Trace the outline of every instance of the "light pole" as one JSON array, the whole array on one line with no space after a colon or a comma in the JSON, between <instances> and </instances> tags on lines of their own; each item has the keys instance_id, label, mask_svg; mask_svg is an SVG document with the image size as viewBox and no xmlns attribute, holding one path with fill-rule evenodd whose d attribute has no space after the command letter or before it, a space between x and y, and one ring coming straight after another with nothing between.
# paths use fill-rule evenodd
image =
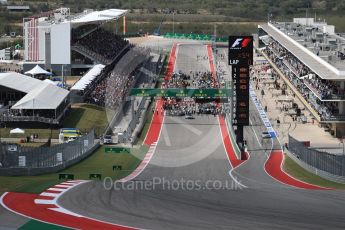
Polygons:
<instances>
[{"instance_id":1,"label":"light pole","mask_svg":"<svg viewBox=\"0 0 345 230\"><path fill-rule=\"evenodd\" d=\"M2 135L1 131L3 123L3 122L0 121L0 147L1 149L2 141Z\"/></svg>"},{"instance_id":2,"label":"light pole","mask_svg":"<svg viewBox=\"0 0 345 230\"><path fill-rule=\"evenodd\" d=\"M174 33L174 19L175 11L173 11L173 35Z\"/></svg>"},{"instance_id":3,"label":"light pole","mask_svg":"<svg viewBox=\"0 0 345 230\"><path fill-rule=\"evenodd\" d=\"M343 149L341 161L342 166L341 169L342 170L341 175L344 176L344 167L345 153L345 146L344 139L345 137L342 137L342 140L340 144L339 142L339 146L341 144L343 145Z\"/></svg>"}]
</instances>

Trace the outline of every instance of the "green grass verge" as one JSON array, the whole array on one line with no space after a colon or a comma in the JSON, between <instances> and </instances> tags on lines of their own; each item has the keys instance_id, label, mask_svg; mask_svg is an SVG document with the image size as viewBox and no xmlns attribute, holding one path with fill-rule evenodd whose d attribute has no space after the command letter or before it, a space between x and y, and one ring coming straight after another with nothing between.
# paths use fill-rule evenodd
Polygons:
<instances>
[{"instance_id":1,"label":"green grass verge","mask_svg":"<svg viewBox=\"0 0 345 230\"><path fill-rule=\"evenodd\" d=\"M96 132L96 135L100 135L105 129L108 123L107 116L112 116L113 112L109 110L105 110L104 108L94 105L88 104L78 104L72 107L72 111L64 121L63 123L63 127L70 128L78 128L83 132L87 132L94 128ZM52 129L54 130L46 129L24 129L26 134L10 134L11 128L3 128L0 130L1 134L1 137L6 138L23 138L29 135L34 134L38 134L38 138L46 139L50 137L51 133L54 139L57 139L59 134L59 129Z\"/></svg>"},{"instance_id":2,"label":"green grass verge","mask_svg":"<svg viewBox=\"0 0 345 230\"><path fill-rule=\"evenodd\" d=\"M131 153L105 153L104 146L101 147L94 153L86 159L81 162L58 173L35 176L22 176L16 177L0 176L0 194L7 191L19 192L38 193L42 192L47 188L59 183L58 176L59 173L70 173L75 175L75 179L89 179L89 174L94 173L102 174L102 177L111 177L114 179L120 179L130 174L139 164L148 150L147 146L142 145L148 131L152 118L152 107L155 105L154 100L149 106L147 118L144 126L139 138L138 145L131 149ZM95 128L98 135L106 128L108 122L107 117L112 115L112 111L107 111L103 108L94 105L86 104L78 104L80 105L75 105L71 113L64 122L63 127L76 127L83 131ZM39 133L40 138L48 137L47 131L50 135L50 130L35 130L31 133ZM122 165L122 171L112 171L112 165ZM58 130L53 130L57 139L58 134ZM160 87L160 83L155 87ZM165 73L165 67L162 72ZM163 73L160 77L164 77ZM26 132L29 133L29 132L26 128Z\"/></svg>"},{"instance_id":3,"label":"green grass verge","mask_svg":"<svg viewBox=\"0 0 345 230\"><path fill-rule=\"evenodd\" d=\"M307 171L296 163L293 159L286 155L285 154L285 159L283 167L284 171L291 175L292 176L302 181L316 185L326 187L340 189L345 189L345 184L342 184L330 181L323 178L308 171Z\"/></svg>"},{"instance_id":4,"label":"green grass verge","mask_svg":"<svg viewBox=\"0 0 345 230\"><path fill-rule=\"evenodd\" d=\"M54 230L66 230L71 228L67 228L54 225L41 222L35 220L31 220L19 228L19 230L47 230L45 229Z\"/></svg>"},{"instance_id":5,"label":"green grass verge","mask_svg":"<svg viewBox=\"0 0 345 230\"><path fill-rule=\"evenodd\" d=\"M4 138L20 138L25 139L26 136L30 136L32 134L38 134L38 138L46 139L50 137L51 133L52 133L53 138L58 138L59 130L55 129L52 130L48 129L28 129L24 128L25 132L25 134L10 134L10 130L13 128L1 128L1 137Z\"/></svg>"},{"instance_id":6,"label":"green grass verge","mask_svg":"<svg viewBox=\"0 0 345 230\"><path fill-rule=\"evenodd\" d=\"M130 174L139 164L148 150L148 146L136 146L131 149L131 153L105 153L104 146L102 146L93 154L81 162L58 173L49 174L37 176L22 176L16 177L0 176L0 193L7 191L22 192L35 193L39 193L43 191L47 188L59 183L58 176L59 173L70 173L75 175L75 179L89 179L89 173L97 173L102 174L102 178L106 177L110 177L114 179L120 179ZM122 165L122 171L112 171L112 165Z\"/></svg>"},{"instance_id":7,"label":"green grass verge","mask_svg":"<svg viewBox=\"0 0 345 230\"><path fill-rule=\"evenodd\" d=\"M86 132L94 128L97 135L101 135L105 129L108 123L107 115L112 117L113 112L98 106L89 104L78 104L73 107L71 113L65 120L62 127L67 127L76 128L80 129L82 132Z\"/></svg>"},{"instance_id":8,"label":"green grass verge","mask_svg":"<svg viewBox=\"0 0 345 230\"><path fill-rule=\"evenodd\" d=\"M139 165L144 156L148 150L148 147L144 146L136 146L130 150L131 153L105 153L105 146L101 146L92 156L88 158L81 164L76 165L65 170L64 169L64 173L71 173L75 175L79 179L88 179L90 173L97 173L102 174L102 177L111 177L114 179L119 179L128 175ZM122 171L113 171L112 168L113 165L122 165Z\"/></svg>"}]
</instances>

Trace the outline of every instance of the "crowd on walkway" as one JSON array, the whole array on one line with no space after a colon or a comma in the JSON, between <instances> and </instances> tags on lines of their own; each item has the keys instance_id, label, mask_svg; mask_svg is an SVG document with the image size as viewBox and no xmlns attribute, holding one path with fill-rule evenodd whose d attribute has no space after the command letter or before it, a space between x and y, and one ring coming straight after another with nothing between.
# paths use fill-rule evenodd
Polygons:
<instances>
[{"instance_id":1,"label":"crowd on walkway","mask_svg":"<svg viewBox=\"0 0 345 230\"><path fill-rule=\"evenodd\" d=\"M323 80L317 77L316 74L311 71L284 48L275 41L269 42L268 48L264 51L270 59L279 69L290 82L299 92L304 98L318 113L322 118L329 119L334 115L337 115L339 112L338 107L335 102L324 102L319 99L314 93L316 92L320 98L325 99L329 98L333 95L341 92L338 85L335 82Z\"/></svg>"},{"instance_id":2,"label":"crowd on walkway","mask_svg":"<svg viewBox=\"0 0 345 230\"><path fill-rule=\"evenodd\" d=\"M169 80L165 80L162 85L162 88L189 88L187 87L201 89L218 88L219 86L218 82L214 80L213 76L211 72L201 72L203 71L195 72L191 71L191 72L187 74L182 72L174 72L171 76Z\"/></svg>"},{"instance_id":3,"label":"crowd on walkway","mask_svg":"<svg viewBox=\"0 0 345 230\"><path fill-rule=\"evenodd\" d=\"M167 97L169 98L164 98L164 103L161 109L161 112L164 112L168 115L176 116L191 115L196 115L204 114L217 115L221 113L221 109L216 102L203 102L201 103L197 102L195 98L171 98ZM175 72L171 75L170 79L166 79L162 84L162 88L184 88L203 89L218 88L219 86L218 82L214 78L211 72L205 72L199 71L186 73L180 72ZM198 60L202 58L206 59L206 57L198 55L197 58Z\"/></svg>"},{"instance_id":4,"label":"crowd on walkway","mask_svg":"<svg viewBox=\"0 0 345 230\"><path fill-rule=\"evenodd\" d=\"M284 65L286 70L285 72L289 71L292 78L296 77L302 81L300 82L307 85L312 90L317 93L320 98L325 99L331 98L335 95L341 95L345 91L340 89L340 85L334 81L323 80L314 73L305 65L301 62L293 55L289 51L283 47L277 42L272 39L268 46L268 51L267 49L269 55L274 58L275 63L279 63L280 66Z\"/></svg>"},{"instance_id":5,"label":"crowd on walkway","mask_svg":"<svg viewBox=\"0 0 345 230\"><path fill-rule=\"evenodd\" d=\"M192 99L187 99L165 98L163 105L160 112L165 112L166 115L176 116L193 115L199 115L203 114L214 115L219 115L221 112L221 107L218 106L215 102L201 103L197 103ZM155 111L158 112L160 111Z\"/></svg>"}]
</instances>

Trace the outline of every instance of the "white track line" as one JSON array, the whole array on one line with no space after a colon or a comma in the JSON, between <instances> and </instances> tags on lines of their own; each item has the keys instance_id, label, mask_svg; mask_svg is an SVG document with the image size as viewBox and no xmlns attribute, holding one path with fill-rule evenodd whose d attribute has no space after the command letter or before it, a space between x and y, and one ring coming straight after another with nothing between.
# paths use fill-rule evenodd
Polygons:
<instances>
[{"instance_id":1,"label":"white track line","mask_svg":"<svg viewBox=\"0 0 345 230\"><path fill-rule=\"evenodd\" d=\"M63 189L71 187L73 185L62 185L61 184L53 186L56 188L62 188Z\"/></svg>"},{"instance_id":2,"label":"white track line","mask_svg":"<svg viewBox=\"0 0 345 230\"><path fill-rule=\"evenodd\" d=\"M21 213L15 211L11 209L6 205L5 205L3 201L4 197L10 192L5 192L0 198L0 203L2 207L3 207L10 212L14 213L20 216L26 217L26 218L38 221L44 223L53 225L58 226L65 228L67 227L62 225L61 225L48 222L35 218L31 217Z\"/></svg>"},{"instance_id":3,"label":"white track line","mask_svg":"<svg viewBox=\"0 0 345 230\"><path fill-rule=\"evenodd\" d=\"M39 195L42 196L53 197L57 197L61 194L59 193L55 193L43 192Z\"/></svg>"},{"instance_id":4,"label":"white track line","mask_svg":"<svg viewBox=\"0 0 345 230\"><path fill-rule=\"evenodd\" d=\"M163 131L162 129L163 135L163 137L165 142L167 146L171 146L171 141L168 133L167 130L166 126L163 127L163 124L162 127Z\"/></svg>"},{"instance_id":5,"label":"white track line","mask_svg":"<svg viewBox=\"0 0 345 230\"><path fill-rule=\"evenodd\" d=\"M257 141L261 148L263 147L260 141L259 140L259 139L256 133L254 127L253 129L253 124L250 118L249 119L251 126L252 131L253 131Z\"/></svg>"},{"instance_id":6,"label":"white track line","mask_svg":"<svg viewBox=\"0 0 345 230\"><path fill-rule=\"evenodd\" d=\"M52 187L46 190L51 191L57 191L62 192L66 190L67 189L60 188L56 188Z\"/></svg>"},{"instance_id":7,"label":"white track line","mask_svg":"<svg viewBox=\"0 0 345 230\"><path fill-rule=\"evenodd\" d=\"M279 143L280 149L281 150L277 150L283 152L281 153L283 157L283 158L280 164L280 170L288 176L294 179L295 180L308 185L326 189L330 189L329 188L316 185L306 182L294 177L286 172L285 171L283 168L283 165L285 160L285 156L281 147L281 145L280 141L278 137L275 137ZM286 183L277 179L272 176L267 172L265 167L268 161L271 154L272 154L273 147L274 145L272 137L271 139L271 144L272 142L270 153L268 154L266 153L267 158L263 166L265 173L270 177L281 184L288 186L292 188L302 189L306 190L306 188L300 188ZM257 107L255 105L256 110L259 112ZM275 133L275 131L272 126L272 130L273 129ZM267 117L268 118L267 114L265 114Z\"/></svg>"},{"instance_id":8,"label":"white track line","mask_svg":"<svg viewBox=\"0 0 345 230\"><path fill-rule=\"evenodd\" d=\"M232 175L232 173L235 169L236 168L232 168L229 172L229 174L233 181L235 181L235 183L237 183L240 187L241 189L241 187L245 188L249 188L247 186L238 181L236 177Z\"/></svg>"},{"instance_id":9,"label":"white track line","mask_svg":"<svg viewBox=\"0 0 345 230\"><path fill-rule=\"evenodd\" d=\"M36 204L50 204L54 205L55 204L55 200L54 199L50 200L39 199L35 199L34 202Z\"/></svg>"},{"instance_id":10,"label":"white track line","mask_svg":"<svg viewBox=\"0 0 345 230\"><path fill-rule=\"evenodd\" d=\"M245 185L244 185L237 180L232 174L232 172L237 168L233 168L235 167L233 166L231 161L228 155L224 141L225 140L223 135L222 133L221 126L219 120L221 118L217 117L218 118L219 128L222 140L222 142L226 156L228 160L231 167L231 169L228 173L230 177L231 177L233 181L241 187L241 186L245 188L249 188ZM231 143L231 140L230 141Z\"/></svg>"},{"instance_id":11,"label":"white track line","mask_svg":"<svg viewBox=\"0 0 345 230\"><path fill-rule=\"evenodd\" d=\"M157 142L156 142L151 145L151 146L149 151L146 154L140 165L129 175L117 181L120 182L124 182L122 183L132 180L141 174L147 166L152 158L156 148L157 144ZM160 132L162 129L161 127L161 129ZM153 145L153 148L151 148L152 147Z\"/></svg>"},{"instance_id":12,"label":"white track line","mask_svg":"<svg viewBox=\"0 0 345 230\"><path fill-rule=\"evenodd\" d=\"M56 201L54 204L58 207L54 208L49 208L49 210L50 210L62 213L69 215L71 215L79 218L82 217L83 217L83 216L68 210L58 205L57 205Z\"/></svg>"}]
</instances>

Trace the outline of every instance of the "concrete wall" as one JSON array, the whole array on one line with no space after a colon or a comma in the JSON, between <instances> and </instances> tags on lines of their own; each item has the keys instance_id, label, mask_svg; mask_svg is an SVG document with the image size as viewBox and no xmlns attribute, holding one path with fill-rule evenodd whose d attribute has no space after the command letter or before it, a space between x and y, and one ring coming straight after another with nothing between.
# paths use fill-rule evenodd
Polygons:
<instances>
[{"instance_id":1,"label":"concrete wall","mask_svg":"<svg viewBox=\"0 0 345 230\"><path fill-rule=\"evenodd\" d=\"M71 64L71 49L70 45L71 39L71 25L69 21L68 23L56 24L52 25L51 32L51 61L52 67L53 69L53 65L64 64Z\"/></svg>"}]
</instances>

